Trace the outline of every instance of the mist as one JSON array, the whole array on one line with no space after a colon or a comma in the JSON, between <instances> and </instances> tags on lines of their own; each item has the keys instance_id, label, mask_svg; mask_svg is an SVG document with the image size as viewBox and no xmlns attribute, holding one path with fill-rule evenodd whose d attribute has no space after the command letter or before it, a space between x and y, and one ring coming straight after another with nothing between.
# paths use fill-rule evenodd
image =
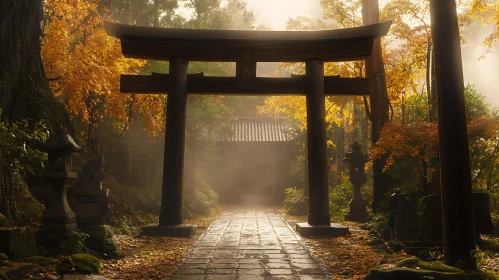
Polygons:
<instances>
[{"instance_id":1,"label":"mist","mask_svg":"<svg viewBox=\"0 0 499 280\"><path fill-rule=\"evenodd\" d=\"M465 83L474 84L478 92L486 96L486 100L491 106L493 109L499 107L499 90L496 84L499 71L499 46L492 48L490 53L487 52L487 47L483 43L484 38L491 32L493 26L485 26L480 23L473 23L462 30L464 39L467 43L462 45L463 74ZM484 57L480 59L483 55Z\"/></svg>"}]
</instances>

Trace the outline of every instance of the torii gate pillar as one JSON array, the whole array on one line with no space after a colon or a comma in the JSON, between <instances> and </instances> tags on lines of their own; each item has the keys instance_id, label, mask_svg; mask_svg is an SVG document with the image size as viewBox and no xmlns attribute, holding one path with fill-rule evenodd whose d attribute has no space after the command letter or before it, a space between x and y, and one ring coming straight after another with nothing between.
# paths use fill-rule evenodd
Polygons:
<instances>
[{"instance_id":1,"label":"torii gate pillar","mask_svg":"<svg viewBox=\"0 0 499 280\"><path fill-rule=\"evenodd\" d=\"M171 79L169 92L167 102L167 119L165 133L165 144L163 174L161 206L159 218L159 224L154 224L148 225L142 228L142 234L150 236L164 236L187 237L191 236L196 230L196 225L182 224L182 197L183 181L185 138L186 110L187 104L187 88L188 60L180 58L173 58L170 60L169 71Z\"/></svg>"},{"instance_id":2,"label":"torii gate pillar","mask_svg":"<svg viewBox=\"0 0 499 280\"><path fill-rule=\"evenodd\" d=\"M345 235L349 232L349 228L336 224L331 224L329 210L328 172L327 157L325 100L324 77L324 62L320 60L310 60L306 62L306 82L307 130L308 177L309 187L309 208L308 223L297 223L296 230L303 236L341 236Z\"/></svg>"}]
</instances>

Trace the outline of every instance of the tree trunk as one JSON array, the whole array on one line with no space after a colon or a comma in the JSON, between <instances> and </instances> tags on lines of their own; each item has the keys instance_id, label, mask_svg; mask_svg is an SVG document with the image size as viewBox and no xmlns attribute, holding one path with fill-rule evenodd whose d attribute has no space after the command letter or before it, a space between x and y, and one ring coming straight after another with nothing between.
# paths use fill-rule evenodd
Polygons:
<instances>
[{"instance_id":1,"label":"tree trunk","mask_svg":"<svg viewBox=\"0 0 499 280\"><path fill-rule=\"evenodd\" d=\"M62 123L63 117L67 116L62 105L52 95L45 77L41 56L40 40L42 32L43 5L41 0L1 0L0 5L0 106L1 111L0 122L10 122L22 119L27 119L32 123L45 118L50 124L67 124L70 120L65 118L68 122ZM0 190L1 202L0 211L10 218L14 218L16 208L15 203L18 185L14 181L16 171L8 168L0 168ZM5 156L8 151L0 151L0 160L5 160Z\"/></svg>"},{"instance_id":2,"label":"tree trunk","mask_svg":"<svg viewBox=\"0 0 499 280\"><path fill-rule=\"evenodd\" d=\"M432 49L431 58L431 66L430 64L431 70L431 79L430 104L430 122L436 122L437 120L437 100L436 89L437 91L436 84L435 72L434 53Z\"/></svg>"},{"instance_id":3,"label":"tree trunk","mask_svg":"<svg viewBox=\"0 0 499 280\"><path fill-rule=\"evenodd\" d=\"M426 68L426 84L428 103L428 120L430 123L432 119L431 102L431 71L432 67L431 66L431 62L432 44L430 39L428 39L427 46Z\"/></svg>"},{"instance_id":4,"label":"tree trunk","mask_svg":"<svg viewBox=\"0 0 499 280\"><path fill-rule=\"evenodd\" d=\"M63 110L61 105L56 106L45 76L40 53L40 43L43 9L41 0L2 0L0 4L0 56L0 107L3 112L1 116L1 121L10 121L28 117L33 120L38 120L43 118L51 120L60 119ZM55 112L59 110L59 116Z\"/></svg>"},{"instance_id":5,"label":"tree trunk","mask_svg":"<svg viewBox=\"0 0 499 280\"><path fill-rule=\"evenodd\" d=\"M389 104L384 67L384 63L382 58L381 39L379 38L374 40L372 53L370 58L366 60L366 75L368 79L369 90L370 94L372 129L371 141L374 145L378 141L382 127L387 120L388 122ZM383 172L383 168L386 162L386 156L373 161L373 179L374 183L373 190L373 199L372 208L375 213L380 203L384 198L385 194L389 191L390 185L390 179L388 175ZM371 24L379 23L379 7L378 0L362 0L362 12L364 25Z\"/></svg>"},{"instance_id":6,"label":"tree trunk","mask_svg":"<svg viewBox=\"0 0 499 280\"><path fill-rule=\"evenodd\" d=\"M434 47L435 68L437 91L439 146L440 172L442 208L444 259L445 265L459 265L471 269L476 269L476 260L472 252L476 250L475 241L474 216L468 138L465 109L463 72L458 20L455 0L431 0L430 5L432 36Z\"/></svg>"}]
</instances>

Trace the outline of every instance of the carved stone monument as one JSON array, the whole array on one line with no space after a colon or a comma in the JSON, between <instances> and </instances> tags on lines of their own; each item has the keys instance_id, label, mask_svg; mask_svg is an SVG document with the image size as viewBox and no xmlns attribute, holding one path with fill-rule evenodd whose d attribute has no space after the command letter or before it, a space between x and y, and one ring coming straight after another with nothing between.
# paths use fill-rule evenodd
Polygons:
<instances>
[{"instance_id":1,"label":"carved stone monument","mask_svg":"<svg viewBox=\"0 0 499 280\"><path fill-rule=\"evenodd\" d=\"M104 165L104 157L101 154L87 161L84 165L81 172L79 180L74 187L68 189L69 204L76 214L78 225L96 225L109 224L109 189L102 189L102 181L104 178L103 163Z\"/></svg>"},{"instance_id":2,"label":"carved stone monument","mask_svg":"<svg viewBox=\"0 0 499 280\"><path fill-rule=\"evenodd\" d=\"M39 149L48 153L48 161L43 174L43 178L51 187L53 191L53 196L48 206L42 216L41 223L37 236L37 240L39 245L50 247L56 247L61 242L77 231L76 216L69 206L67 201L66 194L68 186L77 178L77 173L72 171L72 153L80 150L80 148L62 126L56 128L55 133L48 138L45 144Z\"/></svg>"},{"instance_id":3,"label":"carved stone monument","mask_svg":"<svg viewBox=\"0 0 499 280\"><path fill-rule=\"evenodd\" d=\"M391 231L391 235L392 239L403 241L415 240L419 239L417 235L419 231L418 226L418 217L413 208L405 193L402 193L398 188L391 196L389 200L390 213L389 218L389 223Z\"/></svg>"},{"instance_id":4,"label":"carved stone monument","mask_svg":"<svg viewBox=\"0 0 499 280\"><path fill-rule=\"evenodd\" d=\"M363 200L361 192L361 185L367 181L367 177L365 174L365 164L368 160L368 156L361 152L361 146L356 140L352 146L352 151L345 154L343 161L349 165L349 179L353 186L354 190L354 194L352 199L350 202L350 211L345 217L346 220L357 221L365 222L368 217L368 213L366 209L366 201Z\"/></svg>"}]
</instances>

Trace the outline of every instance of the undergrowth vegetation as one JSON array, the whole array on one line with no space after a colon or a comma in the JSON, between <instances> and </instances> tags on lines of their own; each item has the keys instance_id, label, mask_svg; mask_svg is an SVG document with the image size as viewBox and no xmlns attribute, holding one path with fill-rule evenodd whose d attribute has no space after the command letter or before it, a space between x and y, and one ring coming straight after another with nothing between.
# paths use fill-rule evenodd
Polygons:
<instances>
[{"instance_id":1,"label":"undergrowth vegetation","mask_svg":"<svg viewBox=\"0 0 499 280\"><path fill-rule=\"evenodd\" d=\"M157 223L160 211L161 199L161 191L153 191L148 188L139 188L125 184L121 184L111 177L106 181L106 185L111 191L112 200L111 205L111 221L117 233L126 234L137 234L142 226L152 223ZM194 218L205 215L211 214L218 206L218 195L207 183L199 182L194 189L184 183L182 210L182 214L184 218Z\"/></svg>"},{"instance_id":2,"label":"undergrowth vegetation","mask_svg":"<svg viewBox=\"0 0 499 280\"><path fill-rule=\"evenodd\" d=\"M330 215L335 219L343 220L343 215L347 213L349 209L349 202L353 196L353 187L348 178L347 174L342 172L338 183L330 186L329 189L329 209ZM293 216L307 215L309 207L308 202L309 200L307 195L305 194L306 190L302 188L301 189L293 188L287 188L285 191L285 195L283 205L286 214ZM369 191L367 185L369 184L365 184L362 189L364 200L368 201L372 195Z\"/></svg>"},{"instance_id":3,"label":"undergrowth vegetation","mask_svg":"<svg viewBox=\"0 0 499 280\"><path fill-rule=\"evenodd\" d=\"M38 223L43 207L39 202L34 199L28 187L34 176L38 176L43 167L43 160L47 160L47 154L36 149L48 136L48 132L46 124L42 121L31 123L25 120L10 122L0 121L0 211L12 225L22 225ZM2 112L0 108L0 119L2 116Z\"/></svg>"}]
</instances>

